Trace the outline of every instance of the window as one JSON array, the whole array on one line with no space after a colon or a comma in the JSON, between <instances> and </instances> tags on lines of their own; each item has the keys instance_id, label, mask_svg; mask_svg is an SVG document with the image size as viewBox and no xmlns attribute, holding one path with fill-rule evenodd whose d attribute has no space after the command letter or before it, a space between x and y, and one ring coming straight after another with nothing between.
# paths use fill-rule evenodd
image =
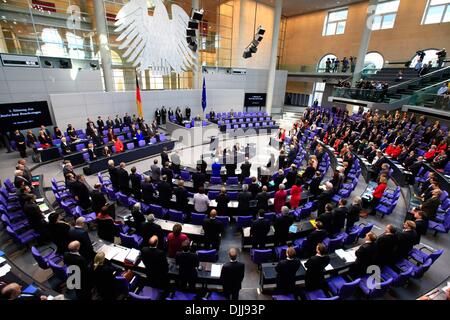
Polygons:
<instances>
[{"instance_id":1,"label":"window","mask_svg":"<svg viewBox=\"0 0 450 320\"><path fill-rule=\"evenodd\" d=\"M384 59L382 55L380 53L376 52L371 52L366 54L364 62L364 69L368 72L378 70L383 68L384 64Z\"/></svg>"},{"instance_id":2,"label":"window","mask_svg":"<svg viewBox=\"0 0 450 320\"><path fill-rule=\"evenodd\" d=\"M317 72L330 72L330 70L327 70L326 67L326 62L329 58L332 61L336 59L337 57L336 55L332 54L326 54L319 62Z\"/></svg>"},{"instance_id":3,"label":"window","mask_svg":"<svg viewBox=\"0 0 450 320\"><path fill-rule=\"evenodd\" d=\"M322 105L323 96L325 89L325 83L321 82L316 82L314 86L313 99L313 103L316 99L318 102L319 106Z\"/></svg>"},{"instance_id":4,"label":"window","mask_svg":"<svg viewBox=\"0 0 450 320\"><path fill-rule=\"evenodd\" d=\"M326 17L323 33L324 36L326 36L344 34L345 30L346 22L348 14L348 9L340 9L340 10L328 12L327 19Z\"/></svg>"},{"instance_id":5,"label":"window","mask_svg":"<svg viewBox=\"0 0 450 320\"><path fill-rule=\"evenodd\" d=\"M441 50L433 49L425 49L427 50L423 50L425 54L425 56L423 60L423 63L428 63L430 60L432 63L433 67L437 66L437 62L438 58L436 53ZM416 65L419 61L419 56L416 54L412 59L410 66L410 68L415 68Z\"/></svg>"},{"instance_id":6,"label":"window","mask_svg":"<svg viewBox=\"0 0 450 320\"><path fill-rule=\"evenodd\" d=\"M372 30L391 29L394 27L396 16L400 2L400 0L395 0L393 1L387 1L379 3L377 6L372 26Z\"/></svg>"},{"instance_id":7,"label":"window","mask_svg":"<svg viewBox=\"0 0 450 320\"><path fill-rule=\"evenodd\" d=\"M432 24L450 22L450 0L429 0L423 19L422 24Z\"/></svg>"}]
</instances>

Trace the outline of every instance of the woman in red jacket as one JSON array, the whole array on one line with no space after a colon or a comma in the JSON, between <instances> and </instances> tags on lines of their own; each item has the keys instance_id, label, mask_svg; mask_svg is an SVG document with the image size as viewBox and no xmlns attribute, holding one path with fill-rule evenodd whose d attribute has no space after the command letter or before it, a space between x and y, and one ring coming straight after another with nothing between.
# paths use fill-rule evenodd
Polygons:
<instances>
[{"instance_id":1,"label":"woman in red jacket","mask_svg":"<svg viewBox=\"0 0 450 320\"><path fill-rule=\"evenodd\" d=\"M435 156L436 154L436 146L434 145L432 145L429 150L429 151L424 154L424 156L425 160L431 162Z\"/></svg>"},{"instance_id":2,"label":"woman in red jacket","mask_svg":"<svg viewBox=\"0 0 450 320\"><path fill-rule=\"evenodd\" d=\"M114 142L115 150L116 148L116 153L120 153L124 151L124 147L122 142L118 137Z\"/></svg>"},{"instance_id":3,"label":"woman in red jacket","mask_svg":"<svg viewBox=\"0 0 450 320\"><path fill-rule=\"evenodd\" d=\"M279 190L275 193L274 200L274 210L276 213L280 213L283 206L285 206L286 201L287 193L285 190L285 186L284 184L280 184L279 186Z\"/></svg>"},{"instance_id":4,"label":"woman in red jacket","mask_svg":"<svg viewBox=\"0 0 450 320\"><path fill-rule=\"evenodd\" d=\"M290 194L291 194L290 203L291 209L297 209L301 200L302 186L301 180L299 179L298 178L293 186L292 186Z\"/></svg>"},{"instance_id":5,"label":"woman in red jacket","mask_svg":"<svg viewBox=\"0 0 450 320\"><path fill-rule=\"evenodd\" d=\"M369 214L373 215L377 214L375 209L376 207L379 203L383 195L385 190L387 187L387 180L385 176L380 176L380 180L378 185L373 192L372 196L372 200L370 204L370 209Z\"/></svg>"}]
</instances>

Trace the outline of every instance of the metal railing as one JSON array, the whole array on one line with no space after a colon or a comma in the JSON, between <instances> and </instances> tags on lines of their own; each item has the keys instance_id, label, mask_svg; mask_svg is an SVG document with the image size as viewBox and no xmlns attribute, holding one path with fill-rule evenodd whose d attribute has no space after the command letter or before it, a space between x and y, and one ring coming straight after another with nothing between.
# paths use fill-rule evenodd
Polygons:
<instances>
[{"instance_id":1,"label":"metal railing","mask_svg":"<svg viewBox=\"0 0 450 320\"><path fill-rule=\"evenodd\" d=\"M379 103L384 102L385 98L386 98L387 90L366 89L352 88L335 88L333 92L333 97L338 97L356 100L362 100L371 102L375 102Z\"/></svg>"},{"instance_id":2,"label":"metal railing","mask_svg":"<svg viewBox=\"0 0 450 320\"><path fill-rule=\"evenodd\" d=\"M450 95L438 95L434 93L425 93L421 92L413 95L410 100L408 104L410 105L428 107L437 110L446 111L450 111Z\"/></svg>"}]
</instances>

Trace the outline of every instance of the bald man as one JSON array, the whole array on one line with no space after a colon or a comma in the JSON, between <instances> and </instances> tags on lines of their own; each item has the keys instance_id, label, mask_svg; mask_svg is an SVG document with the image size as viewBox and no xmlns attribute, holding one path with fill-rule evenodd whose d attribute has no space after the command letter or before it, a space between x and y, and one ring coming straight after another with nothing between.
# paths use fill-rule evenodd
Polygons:
<instances>
[{"instance_id":1,"label":"bald man","mask_svg":"<svg viewBox=\"0 0 450 320\"><path fill-rule=\"evenodd\" d=\"M157 236L152 236L149 241L149 247L144 247L141 251L141 258L146 270L147 281L149 282L150 286L163 290L167 289L168 283L169 282L168 275L168 262L165 254L162 250L158 249L158 242L159 240Z\"/></svg>"},{"instance_id":2,"label":"bald man","mask_svg":"<svg viewBox=\"0 0 450 320\"><path fill-rule=\"evenodd\" d=\"M224 295L228 298L234 300L238 300L242 282L244 278L245 270L245 265L242 263L237 261L237 251L235 248L231 248L228 253L229 255L229 262L225 263L222 268L220 277L223 289Z\"/></svg>"},{"instance_id":3,"label":"bald man","mask_svg":"<svg viewBox=\"0 0 450 320\"><path fill-rule=\"evenodd\" d=\"M87 260L79 253L81 245L79 241L73 241L69 243L68 248L69 251L64 254L64 263L67 267L74 266L78 266L80 273L80 288L75 290L76 295L78 300L91 300L91 285L88 264ZM74 276L77 276L76 272Z\"/></svg>"},{"instance_id":4,"label":"bald man","mask_svg":"<svg viewBox=\"0 0 450 320\"><path fill-rule=\"evenodd\" d=\"M211 247L218 250L220 246L220 242L221 234L223 233L224 229L222 222L216 219L217 212L214 208L210 213L210 216L203 221L204 238L205 244L205 248L208 249Z\"/></svg>"},{"instance_id":5,"label":"bald man","mask_svg":"<svg viewBox=\"0 0 450 320\"><path fill-rule=\"evenodd\" d=\"M4 284L3 287L0 283L0 299L13 300L47 300L47 296L43 295L38 294L40 293L34 294L23 294L22 291L22 286L17 283L12 283L8 284Z\"/></svg>"},{"instance_id":6,"label":"bald man","mask_svg":"<svg viewBox=\"0 0 450 320\"><path fill-rule=\"evenodd\" d=\"M84 257L88 263L92 262L93 258L94 258L95 254L90 237L88 233L85 229L85 217L78 217L75 222L75 226L71 228L68 233L69 241L76 241L80 243L79 254Z\"/></svg>"}]
</instances>

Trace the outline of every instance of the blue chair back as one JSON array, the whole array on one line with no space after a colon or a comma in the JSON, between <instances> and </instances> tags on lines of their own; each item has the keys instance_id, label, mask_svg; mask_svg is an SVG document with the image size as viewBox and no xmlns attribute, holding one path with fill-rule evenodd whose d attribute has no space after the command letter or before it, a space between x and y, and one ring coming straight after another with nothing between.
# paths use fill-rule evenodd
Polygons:
<instances>
[{"instance_id":1,"label":"blue chair back","mask_svg":"<svg viewBox=\"0 0 450 320\"><path fill-rule=\"evenodd\" d=\"M216 216L216 219L219 221L221 221L225 229L228 226L230 218L227 216Z\"/></svg>"},{"instance_id":2,"label":"blue chair back","mask_svg":"<svg viewBox=\"0 0 450 320\"><path fill-rule=\"evenodd\" d=\"M205 220L206 216L206 214L195 213L191 213L191 222L189 223L196 225L202 225L204 220Z\"/></svg>"},{"instance_id":3,"label":"blue chair back","mask_svg":"<svg viewBox=\"0 0 450 320\"><path fill-rule=\"evenodd\" d=\"M44 259L39 251L36 247L32 246L31 251L34 258L40 268L45 269L45 270L49 268L48 262Z\"/></svg>"},{"instance_id":4,"label":"blue chair back","mask_svg":"<svg viewBox=\"0 0 450 320\"><path fill-rule=\"evenodd\" d=\"M261 249L263 250L257 249L252 249L251 252L251 258L254 263L259 264L268 262L272 261L273 255L272 249Z\"/></svg>"},{"instance_id":5,"label":"blue chair back","mask_svg":"<svg viewBox=\"0 0 450 320\"><path fill-rule=\"evenodd\" d=\"M218 259L218 253L216 249L211 249L213 250L198 250L197 253L198 257L200 262L216 262Z\"/></svg>"},{"instance_id":6,"label":"blue chair back","mask_svg":"<svg viewBox=\"0 0 450 320\"><path fill-rule=\"evenodd\" d=\"M66 266L62 266L50 260L48 262L49 266L52 270L54 274L59 280L66 281L67 279L67 271Z\"/></svg>"},{"instance_id":7,"label":"blue chair back","mask_svg":"<svg viewBox=\"0 0 450 320\"><path fill-rule=\"evenodd\" d=\"M208 191L208 197L210 200L214 200L217 199L218 195L219 195L219 191Z\"/></svg>"},{"instance_id":8,"label":"blue chair back","mask_svg":"<svg viewBox=\"0 0 450 320\"><path fill-rule=\"evenodd\" d=\"M433 263L434 262L430 259L427 259L424 264L420 265L417 269L413 271L412 277L417 279L422 278L426 271L428 271L431 266Z\"/></svg>"},{"instance_id":9,"label":"blue chair back","mask_svg":"<svg viewBox=\"0 0 450 320\"><path fill-rule=\"evenodd\" d=\"M361 280L360 278L348 283L345 283L340 289L338 295L340 299L344 299L349 297L353 295Z\"/></svg>"},{"instance_id":10,"label":"blue chair back","mask_svg":"<svg viewBox=\"0 0 450 320\"><path fill-rule=\"evenodd\" d=\"M251 216L237 216L236 220L236 224L237 228L244 228L249 227L251 226L253 217Z\"/></svg>"},{"instance_id":11,"label":"blue chair back","mask_svg":"<svg viewBox=\"0 0 450 320\"><path fill-rule=\"evenodd\" d=\"M184 215L181 211L170 209L169 208L168 214L169 216L169 220L178 222L182 223L184 219Z\"/></svg>"}]
</instances>

